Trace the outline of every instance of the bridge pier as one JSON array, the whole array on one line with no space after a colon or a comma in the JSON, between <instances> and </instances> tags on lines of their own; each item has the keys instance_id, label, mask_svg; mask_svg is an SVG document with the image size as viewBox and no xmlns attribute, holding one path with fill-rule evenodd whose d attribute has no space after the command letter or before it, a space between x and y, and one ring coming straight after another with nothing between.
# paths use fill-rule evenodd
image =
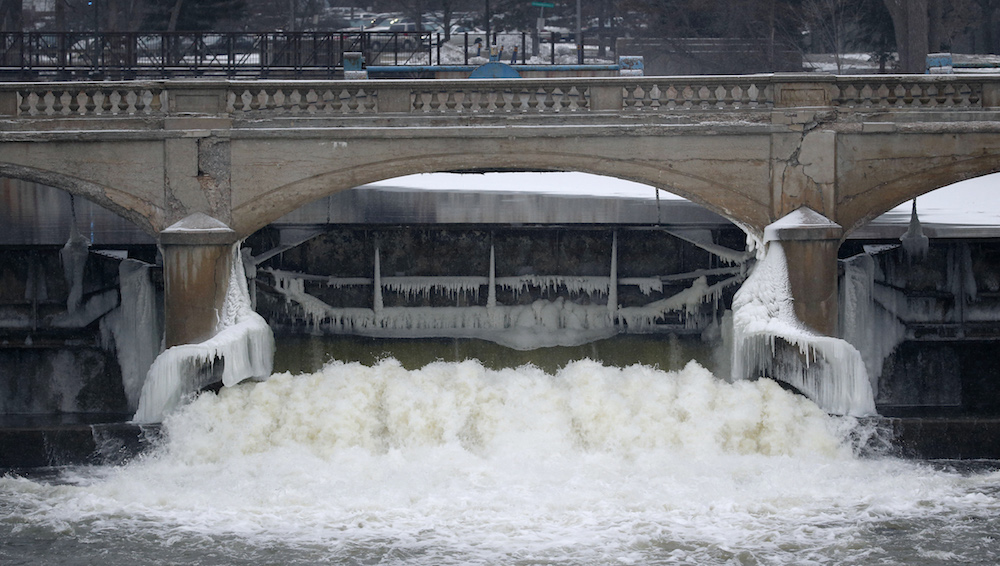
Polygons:
<instances>
[{"instance_id":1,"label":"bridge pier","mask_svg":"<svg viewBox=\"0 0 1000 566\"><path fill-rule=\"evenodd\" d=\"M780 242L785 254L794 310L797 318L808 327L818 333L829 336L838 336L838 252L844 228L808 207L801 207L765 228L765 242Z\"/></svg>"},{"instance_id":2,"label":"bridge pier","mask_svg":"<svg viewBox=\"0 0 1000 566\"><path fill-rule=\"evenodd\" d=\"M232 246L237 240L237 234L223 223L202 213L195 213L162 231L159 237L159 245L163 258L165 318L165 346L169 348L177 345L198 343L210 338L215 332L227 293L233 259Z\"/></svg>"}]
</instances>

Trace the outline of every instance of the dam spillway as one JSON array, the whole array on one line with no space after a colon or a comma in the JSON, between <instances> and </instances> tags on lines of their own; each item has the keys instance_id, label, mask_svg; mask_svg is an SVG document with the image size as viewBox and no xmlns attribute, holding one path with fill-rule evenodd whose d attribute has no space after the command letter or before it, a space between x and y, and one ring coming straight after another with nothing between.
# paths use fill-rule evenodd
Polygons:
<instances>
[{"instance_id":1,"label":"dam spillway","mask_svg":"<svg viewBox=\"0 0 1000 566\"><path fill-rule=\"evenodd\" d=\"M412 349L435 359L491 358L497 365L532 363L555 370L577 356L620 362L625 348L630 360L674 369L693 358L720 374L727 371L727 357L718 355L726 312L745 272L745 235L731 223L686 201L521 194L479 194L450 190L430 195L385 185L340 193L298 210L247 239L244 265L250 269L256 304L282 340L299 345L294 354L276 357L286 368L312 372L338 352L373 360L392 353L401 340L417 343ZM23 381L8 380L8 411L17 414L129 414L128 379L99 322L121 305L113 297L123 256L147 264L151 292L160 294L156 250L149 237L68 198L33 187L7 190L8 202L35 202L7 210L44 209L62 219L19 231L14 220L4 223L5 278L22 282L8 293L3 333L6 356L18 356L11 367L37 367L23 359L43 347L74 348L73 360L100 359L100 364L67 362L59 370L17 371ZM844 274L853 273L848 256L870 256L872 293L882 313L864 323L882 325L879 379L873 381L876 405L882 415L990 418L997 413L996 376L983 360L995 343L992 256L997 245L990 234L934 238L925 261L915 262L903 255L896 232L861 231L842 247ZM91 244L81 291L86 312L97 313L67 326L66 304L72 287L58 260L72 213ZM499 328L530 339L491 345L469 337L490 321L490 304L504 312ZM575 331L574 341L542 341L567 330ZM379 325L369 324L380 301L383 316ZM537 347L534 354L512 354L526 344ZM497 342L497 333L480 332L480 337Z\"/></svg>"}]
</instances>

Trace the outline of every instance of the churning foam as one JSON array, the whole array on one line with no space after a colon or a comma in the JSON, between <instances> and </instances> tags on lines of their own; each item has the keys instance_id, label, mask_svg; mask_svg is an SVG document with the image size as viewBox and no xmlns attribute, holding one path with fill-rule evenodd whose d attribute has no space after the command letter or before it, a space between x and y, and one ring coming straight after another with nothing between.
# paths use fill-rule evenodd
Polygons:
<instances>
[{"instance_id":1,"label":"churning foam","mask_svg":"<svg viewBox=\"0 0 1000 566\"><path fill-rule=\"evenodd\" d=\"M950 518L961 506L999 515L998 497L981 495L973 503L958 482L904 461L857 459L840 440L845 419L832 419L807 399L787 393L771 381L725 383L694 363L675 373L642 366L611 368L589 361L574 362L553 376L531 367L490 371L477 362L436 363L411 371L390 359L373 366L335 362L310 375L279 374L262 383L244 383L201 397L167 417L165 445L149 457L70 485L47 486L21 479L0 478L0 506L13 499L11 520L0 518L0 539L6 524L47 524L53 530L99 541L103 533L168 552L202 552L292 563L501 564L801 563L804 557L873 558L864 541L877 523L936 513Z\"/></svg>"}]
</instances>

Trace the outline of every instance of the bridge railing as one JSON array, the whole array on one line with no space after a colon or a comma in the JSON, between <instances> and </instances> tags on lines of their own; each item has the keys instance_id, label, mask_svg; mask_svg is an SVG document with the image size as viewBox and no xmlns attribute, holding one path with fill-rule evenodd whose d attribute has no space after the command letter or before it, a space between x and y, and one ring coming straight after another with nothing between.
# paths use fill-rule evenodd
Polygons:
<instances>
[{"instance_id":1,"label":"bridge railing","mask_svg":"<svg viewBox=\"0 0 1000 566\"><path fill-rule=\"evenodd\" d=\"M441 115L565 114L598 112L641 113L753 112L781 108L824 107L848 112L887 109L974 109L1000 106L1000 76L895 76L753 75L747 76L639 77L586 77L533 79L439 80L280 81L190 80L101 82L0 83L0 116L65 118L87 116L140 116L196 113L237 117L295 115L337 116L382 114Z\"/></svg>"}]
</instances>

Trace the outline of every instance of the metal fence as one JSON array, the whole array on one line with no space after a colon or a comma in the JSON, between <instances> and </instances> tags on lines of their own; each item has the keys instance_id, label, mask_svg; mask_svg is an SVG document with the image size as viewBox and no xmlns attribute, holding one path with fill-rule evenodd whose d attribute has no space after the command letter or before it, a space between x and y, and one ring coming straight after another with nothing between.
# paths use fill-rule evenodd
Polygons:
<instances>
[{"instance_id":1,"label":"metal fence","mask_svg":"<svg viewBox=\"0 0 1000 566\"><path fill-rule=\"evenodd\" d=\"M431 33L422 32L381 32L327 33L311 32L289 33L62 33L0 32L0 80L54 80L88 78L126 79L211 76L270 78L342 78L343 52L362 52L369 63L385 65L430 64L436 43Z\"/></svg>"},{"instance_id":2,"label":"metal fence","mask_svg":"<svg viewBox=\"0 0 1000 566\"><path fill-rule=\"evenodd\" d=\"M513 64L530 62L531 36L525 33L493 34L488 38L482 33L455 34L446 42L441 34L426 32L352 32L170 33L0 32L0 80L28 81L97 79L114 80L207 77L297 79L343 79L343 53L362 52L367 64L379 66L410 66L457 63L468 65L489 58L491 44L501 51L500 59ZM563 42L556 33L538 37L538 52L532 62L545 64L578 63L577 56L583 54L572 44Z\"/></svg>"}]
</instances>

